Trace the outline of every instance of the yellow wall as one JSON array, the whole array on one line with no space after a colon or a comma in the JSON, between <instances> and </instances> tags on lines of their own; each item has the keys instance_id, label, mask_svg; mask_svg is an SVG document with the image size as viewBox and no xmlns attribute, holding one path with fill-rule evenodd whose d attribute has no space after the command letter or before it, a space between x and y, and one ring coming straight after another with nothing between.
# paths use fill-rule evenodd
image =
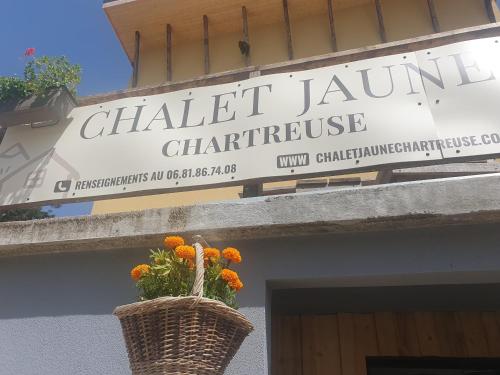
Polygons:
<instances>
[{"instance_id":1,"label":"yellow wall","mask_svg":"<svg viewBox=\"0 0 500 375\"><path fill-rule=\"evenodd\" d=\"M273 63L287 60L287 55L286 36L284 24L279 24L260 26L257 25L258 19L255 17L249 17L249 36L251 47L251 63L254 65L259 65Z\"/></svg>"},{"instance_id":2,"label":"yellow wall","mask_svg":"<svg viewBox=\"0 0 500 375\"><path fill-rule=\"evenodd\" d=\"M302 58L331 52L329 29L326 2L317 0L290 0L289 5L292 39L295 58ZM336 37L339 50L346 50L380 43L377 16L373 0L355 2L362 5L345 8L334 8ZM202 202L238 198L243 187L233 187L221 189L215 189L95 202L93 213L116 212L168 206L188 205ZM381 0L388 41L399 40L433 33L431 20L427 6L427 0ZM285 26L283 22L263 23L264 15L252 13L251 3L249 3L249 33L251 48L251 65L261 65L288 60ZM244 67L244 59L238 48L238 41L242 39L241 32L220 33L221 27L212 23L213 18L209 18L210 73L219 72ZM438 18L443 31L488 23L483 0L435 0ZM173 81L190 79L204 74L202 32L200 21L200 38L195 40L177 40L174 28L172 54L173 62ZM151 45L145 40L141 49L139 80L139 86L159 84L166 80L166 61L164 45ZM293 11L299 1L308 1L311 6L311 11L296 16ZM294 186L294 180L266 185L270 187L285 186ZM357 174L363 179L375 179L375 174Z\"/></svg>"},{"instance_id":3,"label":"yellow wall","mask_svg":"<svg viewBox=\"0 0 500 375\"><path fill-rule=\"evenodd\" d=\"M381 42L379 34L377 17L375 7L370 3L365 5L335 11L335 28L338 47L339 50L344 50L357 48L369 45L377 44Z\"/></svg>"},{"instance_id":4,"label":"yellow wall","mask_svg":"<svg viewBox=\"0 0 500 375\"><path fill-rule=\"evenodd\" d=\"M442 30L443 31L489 23L483 0L435 0L437 16Z\"/></svg>"},{"instance_id":5,"label":"yellow wall","mask_svg":"<svg viewBox=\"0 0 500 375\"><path fill-rule=\"evenodd\" d=\"M173 80L176 81L186 80L195 77L200 76L204 74L203 53L202 41L190 41L188 42L175 44L172 53L172 61L173 65L172 70Z\"/></svg>"},{"instance_id":6,"label":"yellow wall","mask_svg":"<svg viewBox=\"0 0 500 375\"><path fill-rule=\"evenodd\" d=\"M190 205L203 202L227 200L232 199L238 199L239 195L242 191L242 187L228 187L230 188L210 189L199 191L193 191L178 193L161 194L157 195L109 200L98 201L94 203L92 214L115 213L115 212L134 211L153 208Z\"/></svg>"},{"instance_id":7,"label":"yellow wall","mask_svg":"<svg viewBox=\"0 0 500 375\"><path fill-rule=\"evenodd\" d=\"M392 41L406 39L422 35L432 34L433 30L431 18L429 13L427 0L382 0L382 6L387 36L388 41Z\"/></svg>"},{"instance_id":8,"label":"yellow wall","mask_svg":"<svg viewBox=\"0 0 500 375\"><path fill-rule=\"evenodd\" d=\"M219 72L237 69L245 66L245 62L244 57L241 53L239 48L238 43L242 38L239 33L230 33L230 34L219 36L211 40L209 47L210 55L210 72Z\"/></svg>"},{"instance_id":9,"label":"yellow wall","mask_svg":"<svg viewBox=\"0 0 500 375\"><path fill-rule=\"evenodd\" d=\"M140 53L140 57L138 81L138 86L147 86L161 83L166 80L166 66L164 53L161 48L149 48L146 46L142 46Z\"/></svg>"},{"instance_id":10,"label":"yellow wall","mask_svg":"<svg viewBox=\"0 0 500 375\"><path fill-rule=\"evenodd\" d=\"M291 29L294 54L294 58L301 58L324 54L332 52L330 39L328 18L325 12L324 14L316 14L309 17L296 19L291 16ZM290 9L293 13L293 8Z\"/></svg>"}]
</instances>

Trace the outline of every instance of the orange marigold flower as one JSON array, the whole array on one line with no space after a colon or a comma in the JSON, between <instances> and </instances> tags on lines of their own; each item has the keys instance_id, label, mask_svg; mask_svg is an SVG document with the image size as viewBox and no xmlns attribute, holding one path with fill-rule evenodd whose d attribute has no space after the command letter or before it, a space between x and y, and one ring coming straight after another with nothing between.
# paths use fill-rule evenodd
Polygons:
<instances>
[{"instance_id":1,"label":"orange marigold flower","mask_svg":"<svg viewBox=\"0 0 500 375\"><path fill-rule=\"evenodd\" d=\"M187 245L180 245L175 248L175 253L179 258L186 259L191 259L191 260L195 258L195 251L194 247Z\"/></svg>"},{"instance_id":2,"label":"orange marigold flower","mask_svg":"<svg viewBox=\"0 0 500 375\"><path fill-rule=\"evenodd\" d=\"M209 259L213 261L217 260L220 256L220 252L218 249L214 248L205 248L204 251L204 259L207 260Z\"/></svg>"},{"instance_id":3,"label":"orange marigold flower","mask_svg":"<svg viewBox=\"0 0 500 375\"><path fill-rule=\"evenodd\" d=\"M240 281L242 280L236 279L238 280L230 281L228 284L230 288L236 291L237 291L241 290L244 286L244 284Z\"/></svg>"},{"instance_id":4,"label":"orange marigold flower","mask_svg":"<svg viewBox=\"0 0 500 375\"><path fill-rule=\"evenodd\" d=\"M229 247L225 249L224 249L222 253L223 257L226 259L235 263L240 263L242 260L242 258L239 251L238 250L234 248Z\"/></svg>"},{"instance_id":5,"label":"orange marigold flower","mask_svg":"<svg viewBox=\"0 0 500 375\"><path fill-rule=\"evenodd\" d=\"M185 245L185 242L183 238L179 236L166 236L164 240L164 246L171 249L175 249L178 245L179 246Z\"/></svg>"},{"instance_id":6,"label":"orange marigold flower","mask_svg":"<svg viewBox=\"0 0 500 375\"><path fill-rule=\"evenodd\" d=\"M221 278L226 281L229 282L233 282L240 279L237 273L236 272L229 269L223 269L220 274Z\"/></svg>"},{"instance_id":7,"label":"orange marigold flower","mask_svg":"<svg viewBox=\"0 0 500 375\"><path fill-rule=\"evenodd\" d=\"M133 268L130 273L131 277L134 281L138 281L144 274L149 272L150 270L150 266L146 264L142 264Z\"/></svg>"}]
</instances>

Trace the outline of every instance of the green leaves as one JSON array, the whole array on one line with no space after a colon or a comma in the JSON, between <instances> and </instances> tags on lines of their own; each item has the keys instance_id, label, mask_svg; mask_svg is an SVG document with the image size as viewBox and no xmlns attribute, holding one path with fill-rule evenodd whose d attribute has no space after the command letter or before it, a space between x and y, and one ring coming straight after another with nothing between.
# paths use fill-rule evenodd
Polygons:
<instances>
[{"instance_id":1,"label":"green leaves","mask_svg":"<svg viewBox=\"0 0 500 375\"><path fill-rule=\"evenodd\" d=\"M141 299L144 300L152 299L163 296L187 296L191 291L192 286L194 282L195 271L190 269L186 262L176 257L172 251L159 250L151 250L151 267L150 272L142 276L137 285L141 292Z\"/></svg>"},{"instance_id":2,"label":"green leaves","mask_svg":"<svg viewBox=\"0 0 500 375\"><path fill-rule=\"evenodd\" d=\"M25 79L33 90L33 94L38 95L44 95L48 90L65 86L74 94L76 94L76 87L80 80L81 67L78 65L72 65L64 56L60 57L55 57L41 56L43 57L35 58L27 63L24 71Z\"/></svg>"},{"instance_id":3,"label":"green leaves","mask_svg":"<svg viewBox=\"0 0 500 375\"><path fill-rule=\"evenodd\" d=\"M65 57L53 57L44 56L30 60L26 65L24 71L24 79L16 77L0 77L0 102L4 102L13 99L23 99L32 95L43 96L50 90L66 86L74 96L76 93L76 87L80 81L81 67L70 63Z\"/></svg>"},{"instance_id":4,"label":"green leaves","mask_svg":"<svg viewBox=\"0 0 500 375\"><path fill-rule=\"evenodd\" d=\"M236 292L229 287L226 281L222 280L220 276L223 266L219 263L218 263L209 267L205 268L204 296L211 299L218 300L233 308L237 309L236 300Z\"/></svg>"},{"instance_id":5,"label":"green leaves","mask_svg":"<svg viewBox=\"0 0 500 375\"><path fill-rule=\"evenodd\" d=\"M13 99L22 99L27 97L31 94L27 82L17 77L0 77L0 102L4 102Z\"/></svg>"},{"instance_id":6,"label":"green leaves","mask_svg":"<svg viewBox=\"0 0 500 375\"><path fill-rule=\"evenodd\" d=\"M44 95L48 90L61 87L65 85L74 96L76 93L76 87L80 82L80 75L81 69L79 65L72 65L64 56L56 57L42 56L29 61L24 69L24 77L35 95Z\"/></svg>"},{"instance_id":7,"label":"green leaves","mask_svg":"<svg viewBox=\"0 0 500 375\"><path fill-rule=\"evenodd\" d=\"M174 251L157 249L159 250L151 250L150 258L151 260L150 271L142 276L137 283L140 293L140 300L147 300L165 296L189 296L194 283L196 272L194 265L191 261L181 259L175 255ZM227 266L226 261L206 261L204 280L204 296L216 300L220 301L231 307L236 308L236 292L229 287L226 281L222 280L220 276L223 267Z\"/></svg>"},{"instance_id":8,"label":"green leaves","mask_svg":"<svg viewBox=\"0 0 500 375\"><path fill-rule=\"evenodd\" d=\"M0 222L19 221L34 220L54 217L54 215L49 212L44 211L40 208L31 208L29 209L14 209L0 212Z\"/></svg>"}]
</instances>

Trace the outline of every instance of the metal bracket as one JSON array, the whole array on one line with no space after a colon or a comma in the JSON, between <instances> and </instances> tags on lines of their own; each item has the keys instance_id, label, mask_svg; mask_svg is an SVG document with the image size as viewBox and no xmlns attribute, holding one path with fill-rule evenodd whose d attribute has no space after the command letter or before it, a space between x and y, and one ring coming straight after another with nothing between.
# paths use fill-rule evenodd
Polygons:
<instances>
[{"instance_id":1,"label":"metal bracket","mask_svg":"<svg viewBox=\"0 0 500 375\"><path fill-rule=\"evenodd\" d=\"M30 125L32 129L47 127L56 125L61 121L58 119L56 120L51 120L39 122L31 123Z\"/></svg>"},{"instance_id":2,"label":"metal bracket","mask_svg":"<svg viewBox=\"0 0 500 375\"><path fill-rule=\"evenodd\" d=\"M242 198L254 197L261 196L263 192L263 186L262 182L257 184L252 184L244 185L243 188Z\"/></svg>"}]
</instances>

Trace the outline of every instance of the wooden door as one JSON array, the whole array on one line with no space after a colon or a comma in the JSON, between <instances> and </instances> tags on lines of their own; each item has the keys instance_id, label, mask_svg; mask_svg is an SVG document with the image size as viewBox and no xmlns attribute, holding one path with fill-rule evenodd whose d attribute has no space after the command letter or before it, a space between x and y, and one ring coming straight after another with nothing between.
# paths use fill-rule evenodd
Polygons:
<instances>
[{"instance_id":1,"label":"wooden door","mask_svg":"<svg viewBox=\"0 0 500 375\"><path fill-rule=\"evenodd\" d=\"M485 358L500 357L500 312L377 312L373 313L343 313L328 315L312 315L274 316L272 320L272 375L367 375L367 358L388 357L402 357Z\"/></svg>"}]
</instances>

